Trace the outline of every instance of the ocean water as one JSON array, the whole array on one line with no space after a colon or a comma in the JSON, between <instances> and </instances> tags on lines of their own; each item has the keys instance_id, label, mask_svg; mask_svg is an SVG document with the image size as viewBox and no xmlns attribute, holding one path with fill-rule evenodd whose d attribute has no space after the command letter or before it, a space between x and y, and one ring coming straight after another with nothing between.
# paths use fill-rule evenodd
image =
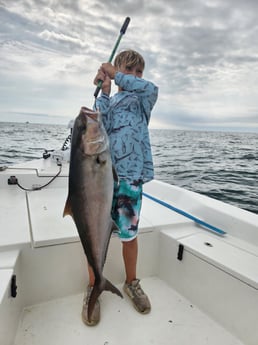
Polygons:
<instances>
[{"instance_id":1,"label":"ocean water","mask_svg":"<svg viewBox=\"0 0 258 345\"><path fill-rule=\"evenodd\" d=\"M155 178L214 198L258 214L258 133L237 133L215 132L151 129L150 133L155 170ZM37 124L27 123L14 123L0 122L0 165L9 165L37 158L41 158L44 150L60 149L66 138L70 133L70 129L63 125Z\"/></svg>"}]
</instances>

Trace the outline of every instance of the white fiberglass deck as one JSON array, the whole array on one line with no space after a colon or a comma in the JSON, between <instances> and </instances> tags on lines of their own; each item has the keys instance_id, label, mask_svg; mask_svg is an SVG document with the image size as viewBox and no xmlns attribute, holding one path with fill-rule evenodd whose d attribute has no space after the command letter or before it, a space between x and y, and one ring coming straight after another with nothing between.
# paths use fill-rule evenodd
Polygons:
<instances>
[{"instance_id":1,"label":"white fiberglass deck","mask_svg":"<svg viewBox=\"0 0 258 345\"><path fill-rule=\"evenodd\" d=\"M202 345L242 345L242 343L205 315L187 300L172 289L161 280L155 277L142 279L142 285L150 297L152 304L152 312L147 315L140 315L131 305L126 296L123 300L107 291L101 295L101 321L96 327L89 327L83 324L80 313L82 305L83 293L64 298L25 308L16 337L15 345L64 345L68 344L85 345L137 345L141 344L174 345L187 345L191 344ZM117 286L122 289L121 285Z\"/></svg>"},{"instance_id":2,"label":"white fiberglass deck","mask_svg":"<svg viewBox=\"0 0 258 345\"><path fill-rule=\"evenodd\" d=\"M150 297L153 309L150 315L140 315L134 310L129 301L106 292L101 295L102 312L101 323L93 328L86 327L81 320L82 295L86 279L85 258L77 231L71 217L62 217L63 209L67 194L67 167L65 163L61 174L49 187L33 192L20 191L15 185L8 185L6 181L10 175L15 175L25 187L43 185L59 170L52 160L38 160L17 168L0 172L0 210L0 345L72 345L152 344L199 345L258 345L257 315L258 305L258 216L223 203L158 181L152 181L144 186L144 192L183 210L227 232L226 236L220 237L195 224L192 220L144 197L140 224L138 273L144 289ZM124 271L121 252L121 243L117 237L112 237L104 273L115 284L121 284L124 278ZM11 280L14 274L17 278L17 298L11 298ZM181 259L177 256L183 247Z\"/></svg>"}]
</instances>

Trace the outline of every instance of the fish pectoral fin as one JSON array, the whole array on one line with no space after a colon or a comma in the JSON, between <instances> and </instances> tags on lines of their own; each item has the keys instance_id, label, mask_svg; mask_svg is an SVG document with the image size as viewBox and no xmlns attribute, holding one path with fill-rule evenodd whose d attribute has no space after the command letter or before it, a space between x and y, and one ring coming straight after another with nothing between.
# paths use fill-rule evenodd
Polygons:
<instances>
[{"instance_id":1,"label":"fish pectoral fin","mask_svg":"<svg viewBox=\"0 0 258 345\"><path fill-rule=\"evenodd\" d=\"M69 195L68 195L65 205L63 213L63 217L66 217L64 216L69 215L73 217L73 212L72 212L70 200Z\"/></svg>"}]
</instances>

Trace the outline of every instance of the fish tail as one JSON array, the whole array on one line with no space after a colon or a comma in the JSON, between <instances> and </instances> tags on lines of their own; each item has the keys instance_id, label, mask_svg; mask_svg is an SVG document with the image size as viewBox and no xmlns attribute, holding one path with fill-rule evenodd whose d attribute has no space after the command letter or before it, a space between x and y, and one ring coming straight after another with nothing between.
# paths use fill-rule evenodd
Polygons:
<instances>
[{"instance_id":1,"label":"fish tail","mask_svg":"<svg viewBox=\"0 0 258 345\"><path fill-rule=\"evenodd\" d=\"M123 298L123 296L119 290L119 289L116 288L109 280L105 279L105 290L110 291L113 293L117 294L119 297Z\"/></svg>"},{"instance_id":2,"label":"fish tail","mask_svg":"<svg viewBox=\"0 0 258 345\"><path fill-rule=\"evenodd\" d=\"M103 279L99 284L95 284L91 293L91 295L88 304L88 319L91 320L91 316L96 302L101 293L105 290L107 291L111 291L111 292L116 294L122 298L124 298L123 297L120 291L108 280L104 278Z\"/></svg>"}]
</instances>

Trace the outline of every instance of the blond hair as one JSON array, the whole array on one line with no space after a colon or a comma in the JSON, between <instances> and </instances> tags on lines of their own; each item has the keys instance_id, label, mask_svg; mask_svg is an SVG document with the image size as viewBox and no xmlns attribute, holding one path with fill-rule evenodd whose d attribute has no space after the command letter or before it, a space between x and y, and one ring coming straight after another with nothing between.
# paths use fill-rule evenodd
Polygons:
<instances>
[{"instance_id":1,"label":"blond hair","mask_svg":"<svg viewBox=\"0 0 258 345\"><path fill-rule=\"evenodd\" d=\"M127 50L120 52L116 57L114 62L114 66L118 68L122 66L120 65L126 64L126 66L131 67L137 66L139 65L143 70L145 66L145 62L142 56L137 52L133 50Z\"/></svg>"}]
</instances>

